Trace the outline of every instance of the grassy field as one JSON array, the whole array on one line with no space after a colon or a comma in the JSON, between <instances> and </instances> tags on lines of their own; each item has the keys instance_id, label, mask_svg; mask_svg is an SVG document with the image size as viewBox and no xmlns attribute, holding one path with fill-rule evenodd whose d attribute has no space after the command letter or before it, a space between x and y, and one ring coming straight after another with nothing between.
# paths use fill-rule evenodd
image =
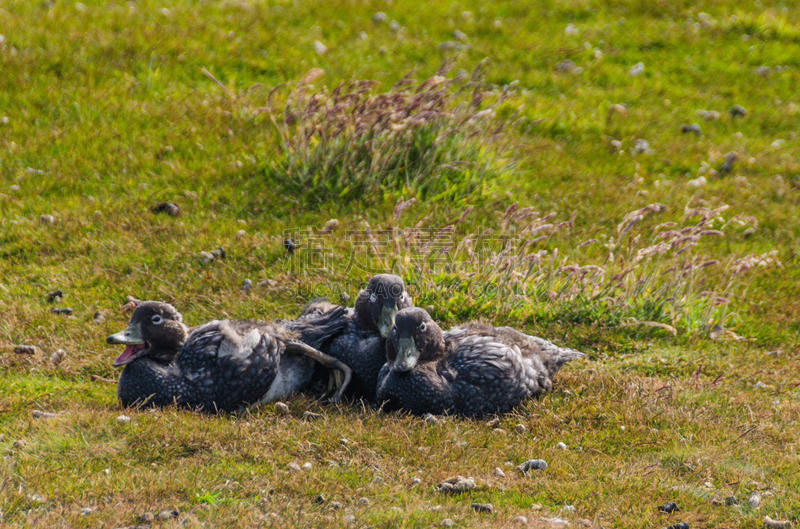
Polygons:
<instances>
[{"instance_id":1,"label":"grassy field","mask_svg":"<svg viewBox=\"0 0 800 529\"><path fill-rule=\"evenodd\" d=\"M433 527L448 519L458 527L523 526L552 526L542 519L561 518L575 526L649 528L685 521L694 527L762 527L764 518L800 520L800 392L800 221L800 9L791 2L616 0L409 2L324 2L165 0L67 2L0 0L0 507L0 527L119 527L150 523L141 515L176 509L179 517L151 522L157 527ZM586 352L591 358L568 366L555 379L553 392L496 421L443 419L435 423L381 412L357 402L327 407L302 394L291 400L288 418L266 405L235 416L203 417L186 412L121 410L116 402L112 360L120 351L103 340L126 324L125 296L170 301L191 325L219 317L290 318L315 294L355 296L370 274L387 270L403 275L412 294L445 327L475 318L515 327ZM449 497L432 490L435 484L456 474L476 478L476 490ZM546 459L549 469L523 476L514 467L530 458ZM165 200L181 207L177 218L151 209ZM657 505L677 501L681 512L659 516ZM288 232L299 248L289 257L282 242ZM475 513L470 505L489 502L493 513ZM15 352L19 345L36 346L33 355ZM317 420L302 419L307 409L323 415ZM223 247L224 259L202 254ZM410 72L409 86L392 88ZM700 135L680 128L697 123ZM757 490L760 505L746 502Z\"/></svg>"}]
</instances>

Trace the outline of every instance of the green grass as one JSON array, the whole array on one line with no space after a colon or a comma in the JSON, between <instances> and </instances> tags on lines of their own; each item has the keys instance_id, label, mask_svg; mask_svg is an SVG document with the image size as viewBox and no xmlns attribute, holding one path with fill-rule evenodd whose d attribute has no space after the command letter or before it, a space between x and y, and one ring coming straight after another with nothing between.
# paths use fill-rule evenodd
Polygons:
<instances>
[{"instance_id":1,"label":"green grass","mask_svg":"<svg viewBox=\"0 0 800 529\"><path fill-rule=\"evenodd\" d=\"M137 524L138 514L178 508L181 518L156 524L225 527L345 526L414 527L431 527L450 517L460 527L506 527L515 516L588 519L597 527L656 528L684 520L692 527L761 527L763 518L800 519L797 469L800 356L800 148L797 125L800 114L800 10L789 2L702 1L433 2L428 5L398 2L123 1L48 2L0 1L0 304L0 526L116 527ZM325 408L301 395L291 401L292 418L279 417L269 405L232 417L203 417L179 411L127 412L132 422L119 425L114 386L91 377L117 378L106 336L125 326L124 296L171 301L191 324L223 317L291 318L315 294L354 294L378 267L402 273L417 302L446 327L476 317L518 328L585 351L592 359L568 366L555 380L553 393L525 404L499 422L449 420L433 425L351 404ZM358 80L378 81L369 94L384 94L407 73L420 84L451 60L450 78L473 71L484 58L480 110L495 108L496 121L475 124L478 135L470 138L463 127L437 153L430 129L421 129L416 143L376 174L361 167L396 144L389 138L362 145L349 166L339 163L348 143L300 142L280 111L299 81L314 67L325 70L306 95ZM636 260L668 222L695 225L683 216L686 205L712 210L726 203L724 236L702 236L695 247ZM305 247L289 260L282 247L285 232L323 226L334 217L340 225L324 237L325 265ZM445 259L435 259L406 229L436 229L454 222ZM480 487L465 495L441 496L431 486L456 474L475 477ZM771 265L734 274L735 260L775 251ZM705 173L705 186L688 185L734 150L739 155L730 174ZM463 79L448 88L447 111L474 97ZM531 457L548 460L549 470L525 477L510 468ZM656 202L665 206L620 233L626 214ZM55 316L44 296L60 288L73 316ZM161 200L183 208L178 218L149 212ZM711 340L708 333L718 324L746 340ZM227 258L203 265L197 254L224 246ZM675 500L682 511L670 517L656 515L656 505ZM455 29L466 33L468 45L457 51L439 45L454 40ZM469 508L473 502L492 502L496 513L477 515ZM497 138L488 127L512 117L517 122ZM605 274L580 276L570 265L603 267ZM743 501L739 508L710 504L732 493ZM753 490L762 490L762 505L753 510L745 501ZM555 65L569 58L581 73L558 72ZM703 135L680 134L681 124L699 123ZM33 356L12 352L21 343L39 347ZM314 423L299 419L308 408L324 415ZM743 119L727 115L734 103L748 109ZM636 139L647 140L652 153L634 153ZM270 90L285 82L272 96L277 128L269 118ZM55 367L49 356L62 348L67 358ZM718 111L720 119L705 121L696 111ZM365 225L378 243L364 250ZM288 471L291 463L312 463L311 470ZM57 412L54 418L32 418L33 410ZM256 285L249 294L238 289L245 277ZM627 71L640 61L645 71L634 78ZM389 17L382 25L370 20L380 10ZM315 39L327 45L327 54L314 53ZM517 241L515 250L502 254L506 241ZM575 505L575 514L559 513L564 504ZM395 213L400 200L417 200Z\"/></svg>"}]
</instances>

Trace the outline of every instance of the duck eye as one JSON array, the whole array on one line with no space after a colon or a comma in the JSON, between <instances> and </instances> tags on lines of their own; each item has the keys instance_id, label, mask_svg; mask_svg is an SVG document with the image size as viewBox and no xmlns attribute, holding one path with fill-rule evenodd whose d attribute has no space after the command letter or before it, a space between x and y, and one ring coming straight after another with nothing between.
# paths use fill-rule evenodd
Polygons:
<instances>
[{"instance_id":1,"label":"duck eye","mask_svg":"<svg viewBox=\"0 0 800 529\"><path fill-rule=\"evenodd\" d=\"M371 303L375 303L377 300L377 295L374 293L372 293L369 299Z\"/></svg>"},{"instance_id":2,"label":"duck eye","mask_svg":"<svg viewBox=\"0 0 800 529\"><path fill-rule=\"evenodd\" d=\"M424 322L420 324L419 329L421 332L425 332L427 328L427 326L425 322Z\"/></svg>"},{"instance_id":3,"label":"duck eye","mask_svg":"<svg viewBox=\"0 0 800 529\"><path fill-rule=\"evenodd\" d=\"M155 314L157 315L153 315L151 319L152 323L156 325L160 325L162 323L163 319L161 315Z\"/></svg>"}]
</instances>

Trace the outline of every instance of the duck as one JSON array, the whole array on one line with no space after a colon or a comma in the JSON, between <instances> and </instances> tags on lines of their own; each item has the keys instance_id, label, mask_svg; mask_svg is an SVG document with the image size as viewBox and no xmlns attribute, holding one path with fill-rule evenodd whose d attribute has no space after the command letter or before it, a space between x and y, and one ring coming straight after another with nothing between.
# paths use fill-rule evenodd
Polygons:
<instances>
[{"instance_id":1,"label":"duck","mask_svg":"<svg viewBox=\"0 0 800 529\"><path fill-rule=\"evenodd\" d=\"M377 398L386 411L404 410L414 415L432 415L450 414L465 417L476 417L506 413L526 399L552 389L552 378L567 361L584 358L585 354L575 350L559 347L546 340L525 334L509 327L496 327L480 322L471 322L444 332L423 308L407 308L397 312L395 324L386 342L386 362L380 371Z\"/></svg>"},{"instance_id":2,"label":"duck","mask_svg":"<svg viewBox=\"0 0 800 529\"><path fill-rule=\"evenodd\" d=\"M349 367L316 349L346 326L345 310L331 310L319 316L297 321L214 320L190 329L183 322L182 315L171 304L155 301L144 301L136 305L127 328L106 338L107 343L125 345L125 349L114 361L114 366L124 366L117 385L117 397L123 407L160 407L172 405L208 413L233 412L254 405L275 401L297 392L309 382L317 363L337 372L336 380L340 386L330 400L337 403L349 383L352 373Z\"/></svg>"},{"instance_id":3,"label":"duck","mask_svg":"<svg viewBox=\"0 0 800 529\"><path fill-rule=\"evenodd\" d=\"M403 278L392 274L377 274L370 278L365 288L359 292L352 309L346 309L347 323L342 331L322 348L323 352L349 366L352 370L352 379L345 395L351 398L375 402L379 372L386 361L385 344L399 311L413 306L413 301L406 290ZM298 318L298 322L310 317L318 317L339 307L321 297L308 302Z\"/></svg>"}]
</instances>

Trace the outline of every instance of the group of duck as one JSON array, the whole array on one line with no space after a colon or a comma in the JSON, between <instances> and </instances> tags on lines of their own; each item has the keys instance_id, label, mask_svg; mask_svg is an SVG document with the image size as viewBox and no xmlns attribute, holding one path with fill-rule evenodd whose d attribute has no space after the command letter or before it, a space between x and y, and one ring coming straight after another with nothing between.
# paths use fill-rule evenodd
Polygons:
<instances>
[{"instance_id":1,"label":"group of duck","mask_svg":"<svg viewBox=\"0 0 800 529\"><path fill-rule=\"evenodd\" d=\"M323 388L329 401L335 403L344 397L366 400L387 411L404 410L415 415L446 414L470 417L505 413L525 399L552 389L552 378L565 362L586 355L512 329L473 322L443 332L426 310L414 306L401 277L385 274L373 276L356 298L354 309L319 299L309 302L296 319L270 322L246 320L215 320L190 329L183 323L181 314L170 304L154 301L139 302L126 329L107 338L107 343L127 346L113 365L124 366L116 390L122 406L177 406L212 413L229 412L280 399L311 388Z\"/></svg>"}]
</instances>

